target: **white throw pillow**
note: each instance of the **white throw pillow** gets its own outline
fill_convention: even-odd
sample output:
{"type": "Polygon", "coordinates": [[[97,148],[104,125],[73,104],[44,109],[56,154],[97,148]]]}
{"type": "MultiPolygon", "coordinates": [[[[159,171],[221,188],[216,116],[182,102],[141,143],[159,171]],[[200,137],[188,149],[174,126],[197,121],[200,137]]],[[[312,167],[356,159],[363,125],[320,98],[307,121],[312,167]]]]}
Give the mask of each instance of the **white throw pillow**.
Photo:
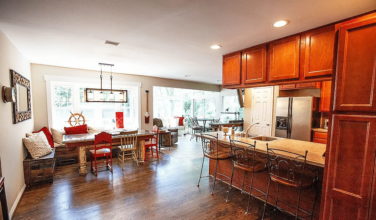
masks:
{"type": "Polygon", "coordinates": [[[40,136],[38,135],[34,135],[27,138],[23,138],[23,142],[31,155],[33,159],[36,159],[52,153],[52,150],[50,146],[46,144],[45,140],[40,136]]]}
{"type": "Polygon", "coordinates": [[[63,135],[66,133],[62,130],[58,130],[58,129],[51,128],[51,132],[53,137],[54,142],[59,143],[57,144],[62,144],[63,139],[63,135]]]}
{"type": "Polygon", "coordinates": [[[43,140],[46,144],[48,146],[51,148],[51,147],[44,132],[42,131],[34,134],[42,138],[43,140]]]}

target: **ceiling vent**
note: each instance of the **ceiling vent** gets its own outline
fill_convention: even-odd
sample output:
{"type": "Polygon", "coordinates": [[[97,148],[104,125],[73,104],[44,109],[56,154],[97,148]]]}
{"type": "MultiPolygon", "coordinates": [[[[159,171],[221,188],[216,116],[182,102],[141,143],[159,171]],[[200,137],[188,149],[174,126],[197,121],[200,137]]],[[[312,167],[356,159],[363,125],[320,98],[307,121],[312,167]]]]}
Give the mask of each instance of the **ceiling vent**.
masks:
{"type": "Polygon", "coordinates": [[[120,44],[118,42],[110,41],[106,40],[105,43],[106,44],[117,46],[120,44]]]}

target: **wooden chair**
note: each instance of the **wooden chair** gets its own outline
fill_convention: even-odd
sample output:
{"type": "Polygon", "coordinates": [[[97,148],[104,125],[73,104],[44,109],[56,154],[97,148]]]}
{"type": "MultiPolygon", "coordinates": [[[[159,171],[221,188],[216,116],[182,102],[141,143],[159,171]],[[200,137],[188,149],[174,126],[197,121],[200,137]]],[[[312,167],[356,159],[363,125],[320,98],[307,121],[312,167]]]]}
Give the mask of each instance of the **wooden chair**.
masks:
{"type": "Polygon", "coordinates": [[[201,137],[203,153],[203,159],[202,164],[199,181],[198,182],[197,187],[199,187],[200,182],[201,178],[206,177],[210,177],[208,176],[202,176],[202,172],[205,158],[211,159],[217,162],[216,163],[214,174],[214,182],[212,192],[212,196],[214,193],[215,186],[216,184],[217,174],[222,176],[228,179],[226,180],[230,182],[231,178],[221,173],[217,172],[218,165],[218,161],[221,160],[226,160],[230,159],[231,154],[229,150],[230,146],[226,146],[218,143],[218,132],[216,136],[207,134],[206,133],[204,138],[202,133],[201,132],[201,137]]]}
{"type": "Polygon", "coordinates": [[[249,188],[250,188],[248,200],[247,210],[246,210],[245,214],[248,214],[251,197],[258,197],[258,198],[262,197],[266,198],[266,193],[259,189],[253,186],[254,181],[254,174],[258,173],[267,172],[266,160],[266,156],[262,157],[259,153],[257,153],[255,149],[256,145],[256,140],[253,145],[248,143],[243,142],[234,140],[232,140],[230,135],[231,156],[233,165],[232,168],[231,180],[227,197],[226,202],[229,202],[230,195],[232,187],[232,183],[235,169],[243,171],[243,183],[241,189],[242,193],[245,192],[244,189],[246,177],[246,174],[249,173],[251,174],[250,184],[249,188]],[[252,193],[253,189],[257,193],[252,193]]]}
{"type": "Polygon", "coordinates": [[[135,131],[123,132],[120,133],[121,137],[121,145],[117,147],[120,149],[120,150],[118,154],[118,159],[121,163],[122,171],[124,167],[124,161],[127,160],[134,160],[138,167],[137,150],[137,135],[138,131],[136,129],[135,131]],[[127,157],[129,158],[124,158],[127,157]]]}
{"type": "Polygon", "coordinates": [[[95,135],[94,148],[94,150],[90,150],[91,160],[91,171],[97,176],[98,172],[98,168],[97,164],[103,163],[107,164],[104,166],[112,172],[113,172],[112,163],[112,135],[108,133],[104,132],[95,135]],[[96,161],[98,160],[96,159],[100,157],[106,157],[106,161],[100,162],[96,161]],[[93,167],[93,158],[95,162],[95,167],[93,167]]]}
{"type": "Polygon", "coordinates": [[[297,220],[298,218],[299,211],[303,212],[308,215],[300,218],[305,218],[308,217],[313,218],[313,213],[315,205],[317,198],[318,191],[317,187],[318,177],[318,173],[311,175],[307,175],[306,167],[306,160],[308,152],[307,150],[304,155],[302,155],[282,150],[274,149],[268,147],[268,143],[267,146],[268,169],[269,175],[269,180],[267,189],[266,198],[264,205],[264,209],[262,219],[264,218],[267,202],[270,185],[271,180],[272,181],[277,184],[277,193],[275,205],[276,209],[282,210],[278,206],[278,202],[283,203],[292,207],[296,208],[295,213],[291,213],[297,220]],[[285,187],[296,189],[298,192],[298,201],[296,206],[285,202],[278,198],[279,194],[279,189],[281,185],[285,187]],[[315,198],[313,204],[312,210],[310,212],[300,208],[301,194],[301,190],[306,190],[313,187],[315,188],[315,198]]]}
{"type": "Polygon", "coordinates": [[[156,133],[153,138],[152,138],[148,141],[145,142],[145,160],[154,158],[157,158],[159,159],[158,144],[159,133],[159,129],[158,127],[154,125],[152,130],[155,134],[156,133]],[[153,147],[154,148],[155,146],[156,156],[156,157],[154,155],[153,147]],[[147,149],[150,149],[150,153],[147,153],[147,149]]]}

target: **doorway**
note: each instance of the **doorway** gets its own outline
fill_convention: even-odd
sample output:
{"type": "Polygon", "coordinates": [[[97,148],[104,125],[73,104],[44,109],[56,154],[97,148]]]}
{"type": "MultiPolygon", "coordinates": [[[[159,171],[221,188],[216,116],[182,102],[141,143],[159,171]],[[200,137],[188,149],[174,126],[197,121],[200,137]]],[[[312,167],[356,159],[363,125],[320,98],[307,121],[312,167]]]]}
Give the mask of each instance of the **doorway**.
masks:
{"type": "Polygon", "coordinates": [[[260,135],[271,136],[272,127],[273,97],[273,86],[268,87],[252,88],[251,117],[251,124],[254,124],[250,129],[249,133],[260,135]],[[260,123],[256,125],[255,123],[260,123]]]}

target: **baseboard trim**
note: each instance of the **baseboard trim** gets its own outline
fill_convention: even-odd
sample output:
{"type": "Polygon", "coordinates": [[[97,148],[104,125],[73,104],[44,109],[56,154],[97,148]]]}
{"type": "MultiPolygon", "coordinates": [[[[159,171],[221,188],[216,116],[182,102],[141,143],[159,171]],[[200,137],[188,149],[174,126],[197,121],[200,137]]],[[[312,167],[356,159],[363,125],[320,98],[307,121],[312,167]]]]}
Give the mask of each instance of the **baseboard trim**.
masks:
{"type": "Polygon", "coordinates": [[[10,217],[11,220],[13,217],[13,215],[17,207],[19,202],[21,199],[24,192],[26,188],[26,184],[25,183],[21,190],[16,199],[9,213],[10,217]]]}

